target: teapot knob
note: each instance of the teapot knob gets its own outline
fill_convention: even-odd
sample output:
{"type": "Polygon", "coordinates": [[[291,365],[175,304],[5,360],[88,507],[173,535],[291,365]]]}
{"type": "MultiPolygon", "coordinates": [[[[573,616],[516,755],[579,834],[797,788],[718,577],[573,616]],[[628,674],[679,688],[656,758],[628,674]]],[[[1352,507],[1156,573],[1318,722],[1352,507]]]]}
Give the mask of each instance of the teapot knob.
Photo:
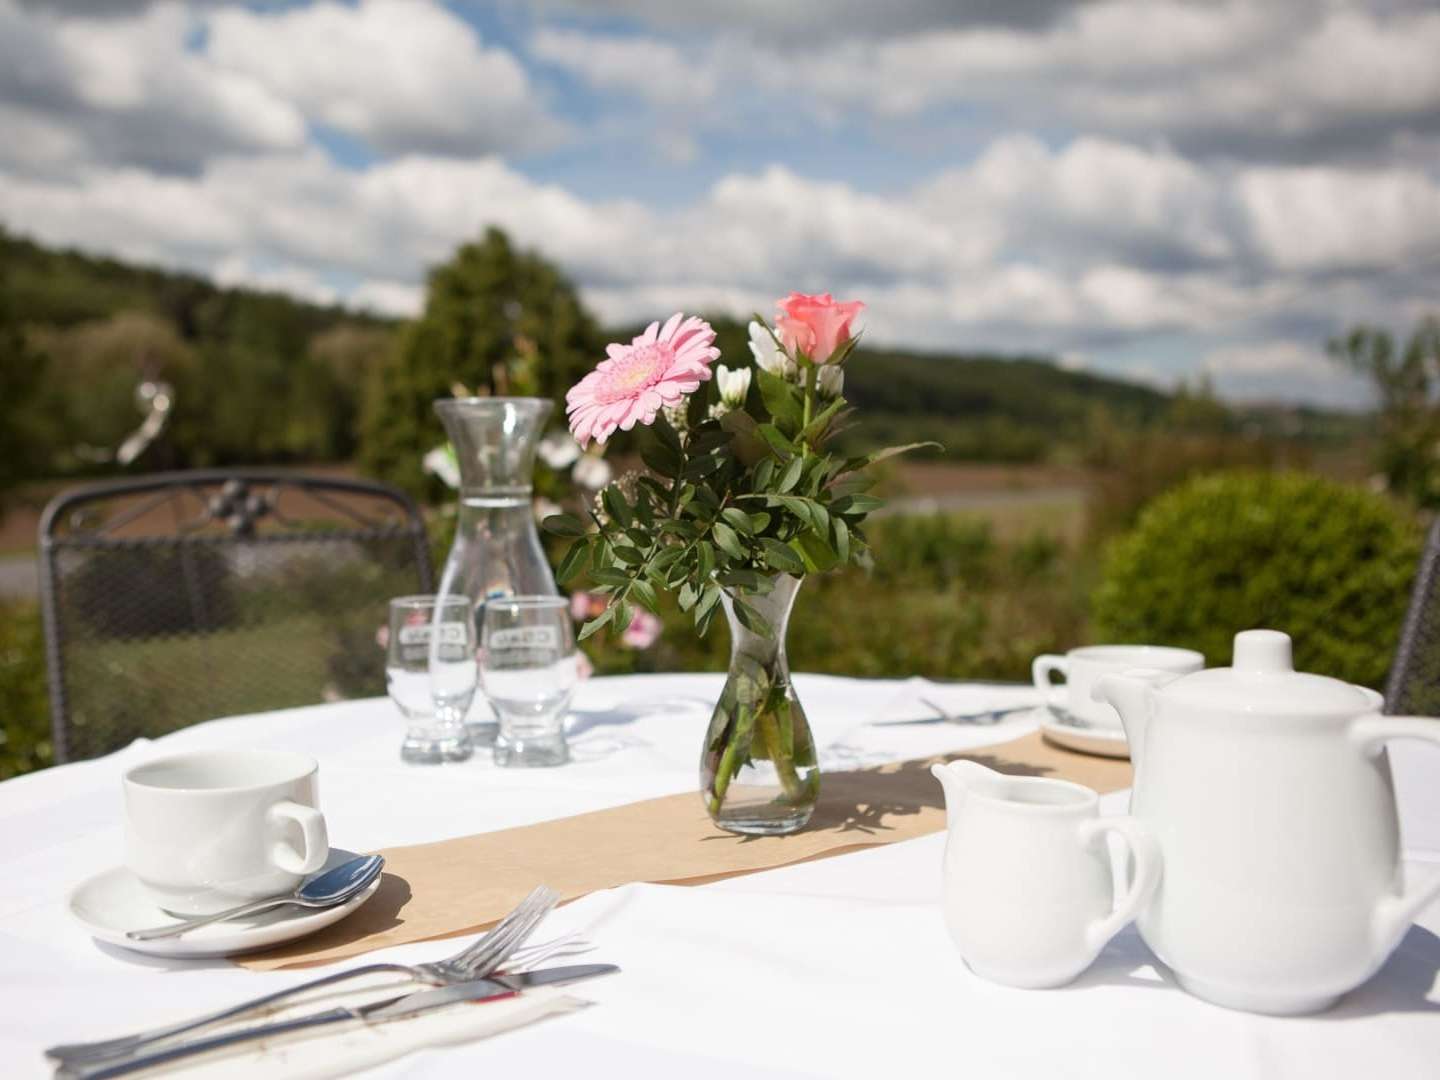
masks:
{"type": "Polygon", "coordinates": [[[1289,635],[1279,631],[1260,629],[1242,631],[1235,635],[1232,666],[1235,670],[1256,673],[1293,672],[1292,643],[1289,635]]]}

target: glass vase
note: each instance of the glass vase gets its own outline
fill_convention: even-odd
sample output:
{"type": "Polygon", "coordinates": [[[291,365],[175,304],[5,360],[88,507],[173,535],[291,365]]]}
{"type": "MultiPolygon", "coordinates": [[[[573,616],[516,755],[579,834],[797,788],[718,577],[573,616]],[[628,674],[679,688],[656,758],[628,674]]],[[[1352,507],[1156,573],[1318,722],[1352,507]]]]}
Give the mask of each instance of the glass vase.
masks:
{"type": "MultiPolygon", "coordinates": [[[[439,399],[434,404],[456,453],[461,478],[456,533],[442,573],[438,592],[443,595],[457,593],[473,598],[472,621],[478,641],[483,625],[483,607],[489,599],[519,595],[559,595],[538,534],[532,506],[533,471],[536,448],[554,404],[549,399],[490,397],[439,399]]],[[[490,702],[478,693],[464,723],[473,745],[493,746],[499,724],[490,702]]]]}
{"type": "Polygon", "coordinates": [[[723,829],[743,835],[778,835],[796,832],[809,822],[818,797],[820,779],[812,733],[791,681],[785,647],[786,626],[802,579],[778,574],[769,593],[762,595],[747,594],[744,601],[770,625],[761,633],[741,625],[728,592],[722,599],[732,643],[728,677],[708,729],[701,761],[702,795],[711,818],[723,829]]]}

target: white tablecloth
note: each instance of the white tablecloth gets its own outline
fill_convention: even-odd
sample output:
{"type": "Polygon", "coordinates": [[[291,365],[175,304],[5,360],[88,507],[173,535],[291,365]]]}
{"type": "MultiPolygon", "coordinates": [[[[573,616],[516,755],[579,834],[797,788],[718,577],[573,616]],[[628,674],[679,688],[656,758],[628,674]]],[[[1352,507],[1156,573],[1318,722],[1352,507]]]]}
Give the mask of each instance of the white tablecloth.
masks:
{"type": "MultiPolygon", "coordinates": [[[[624,974],[575,989],[597,1005],[468,1046],[424,1050],[375,1070],[373,1076],[745,1077],[955,1075],[978,1077],[1434,1077],[1440,1074],[1440,906],[1431,908],[1377,977],[1320,1018],[1275,1019],[1228,1011],[1187,997],[1157,967],[1132,929],[1122,933],[1074,986],[1056,991],[1018,991],[990,985],[969,973],[945,934],[937,904],[941,835],[693,888],[635,885],[587,897],[551,915],[541,936],[581,928],[599,945],[591,958],[621,964],[624,974]]],[[[501,770],[485,759],[443,768],[405,767],[398,760],[399,721],[381,699],[215,721],[110,756],[0,783],[0,1057],[6,1077],[46,1076],[42,1046],[142,1027],[310,977],[314,972],[250,973],[222,961],[162,962],[96,944],[66,916],[63,899],[74,883],[121,860],[119,775],[135,762],[181,749],[234,746],[291,748],[316,755],[333,844],[354,849],[427,841],[529,823],[696,788],[698,751],[720,676],[650,676],[591,680],[577,697],[572,766],[550,770],[501,770]]],[[[827,767],[843,768],[1008,740],[1033,728],[1023,712],[993,726],[874,727],[867,720],[920,714],[919,692],[956,713],[1030,702],[1030,689],[970,684],[920,689],[913,684],[800,676],[797,681],[827,767]]],[[[1440,755],[1402,746],[1393,751],[1409,875],[1440,874],[1440,755]]],[[[394,948],[371,956],[412,962],[450,953],[454,941],[394,948]]],[[[1124,812],[1124,794],[1105,799],[1106,812],[1124,812]]]]}

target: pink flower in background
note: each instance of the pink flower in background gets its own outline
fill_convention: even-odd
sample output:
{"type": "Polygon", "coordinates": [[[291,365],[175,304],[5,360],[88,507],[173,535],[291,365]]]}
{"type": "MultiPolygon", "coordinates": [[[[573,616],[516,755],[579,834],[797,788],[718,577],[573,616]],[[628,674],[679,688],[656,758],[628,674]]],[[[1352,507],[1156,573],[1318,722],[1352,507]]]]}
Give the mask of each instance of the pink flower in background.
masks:
{"type": "Polygon", "coordinates": [[[710,365],[720,354],[714,346],[715,332],[705,320],[676,313],[662,326],[653,323],[629,345],[614,343],[607,346],[607,358],[567,393],[567,410],[573,435],[583,448],[593,439],[603,444],[616,429],[629,430],[638,422],[648,426],[662,407],[674,406],[711,377],[710,365]]]}
{"type": "Polygon", "coordinates": [[[639,650],[649,649],[658,639],[662,629],[661,620],[655,615],[647,611],[640,610],[635,612],[630,624],[623,633],[621,638],[622,644],[632,649],[639,650]]]}
{"type": "Polygon", "coordinates": [[[606,600],[604,596],[581,590],[573,593],[570,598],[570,610],[573,619],[578,622],[582,622],[600,615],[606,607],[606,600]]]}
{"type": "Polygon", "coordinates": [[[851,323],[866,306],[860,301],[838,302],[828,293],[817,295],[793,293],[779,303],[776,324],[777,334],[792,357],[803,351],[815,364],[825,364],[851,337],[851,323]]]}

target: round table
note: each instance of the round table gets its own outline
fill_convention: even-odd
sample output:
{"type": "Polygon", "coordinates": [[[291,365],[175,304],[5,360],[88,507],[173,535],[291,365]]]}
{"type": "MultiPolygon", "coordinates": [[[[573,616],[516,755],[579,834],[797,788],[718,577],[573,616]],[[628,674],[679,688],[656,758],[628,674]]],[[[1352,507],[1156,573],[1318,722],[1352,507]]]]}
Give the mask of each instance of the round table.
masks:
{"type": "MultiPolygon", "coordinates": [[[[595,1006],[478,1042],[418,1051],[366,1076],[717,1077],[964,1075],[979,1077],[1275,1077],[1434,1076],[1440,1059],[1440,906],[1431,906],[1378,976],[1322,1017],[1278,1019],[1227,1011],[1181,993],[1130,928],[1119,935],[1078,983],[1057,991],[1021,991],[988,984],[967,971],[945,933],[938,907],[941,834],[694,887],[636,884],[582,898],[551,915],[542,935],[581,929],[598,945],[590,959],[620,964],[623,974],[574,988],[595,1006]]],[[[554,770],[504,770],[483,756],[459,765],[415,768],[398,761],[401,721],[387,700],[355,701],[214,721],[91,760],[0,783],[0,847],[6,872],[0,893],[0,1054],[7,1077],[48,1076],[43,1046],[149,1026],[311,977],[315,971],[252,973],[222,960],[168,962],[97,944],[68,919],[63,900],[73,884],[121,861],[120,775],[137,762],[186,748],[267,747],[304,751],[321,761],[321,798],[334,845],[364,851],[512,827],[697,788],[700,745],[721,675],[658,675],[591,679],[578,692],[571,722],[574,763],[554,770]]],[[[1034,690],[1010,685],[799,677],[796,681],[826,767],[848,768],[1007,741],[1035,729],[1033,712],[1011,712],[997,723],[877,725],[873,721],[931,718],[931,701],[953,715],[1034,704],[1034,690]]],[[[1409,875],[1440,874],[1440,756],[1403,745],[1393,752],[1409,875]]],[[[415,962],[451,953],[457,941],[397,947],[365,957],[415,962]]],[[[1104,813],[1124,813],[1124,792],[1103,799],[1104,813]]]]}

